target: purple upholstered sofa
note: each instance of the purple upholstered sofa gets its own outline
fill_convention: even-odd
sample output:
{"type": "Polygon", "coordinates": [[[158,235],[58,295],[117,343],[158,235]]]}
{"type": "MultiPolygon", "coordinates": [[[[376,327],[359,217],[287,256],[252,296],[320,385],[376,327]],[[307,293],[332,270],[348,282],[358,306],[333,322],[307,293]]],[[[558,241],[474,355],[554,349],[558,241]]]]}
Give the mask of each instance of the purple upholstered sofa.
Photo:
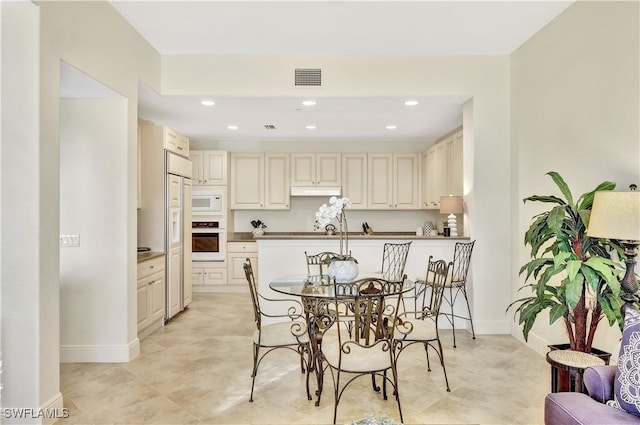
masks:
{"type": "Polygon", "coordinates": [[[617,366],[610,365],[591,367],[586,369],[583,376],[585,386],[590,395],[573,392],[564,392],[547,394],[545,401],[544,417],[546,425],[580,425],[592,424],[596,425],[633,424],[640,424],[640,417],[625,412],[625,411],[608,406],[605,402],[614,398],[614,382],[617,366]]]}

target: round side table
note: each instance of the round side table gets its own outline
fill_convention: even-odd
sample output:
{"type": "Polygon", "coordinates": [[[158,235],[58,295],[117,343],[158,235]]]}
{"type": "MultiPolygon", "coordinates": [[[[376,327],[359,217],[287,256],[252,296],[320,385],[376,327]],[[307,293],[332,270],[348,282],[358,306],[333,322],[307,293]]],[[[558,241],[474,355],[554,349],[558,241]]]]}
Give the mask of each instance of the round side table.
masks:
{"type": "Polygon", "coordinates": [[[569,372],[570,380],[569,391],[574,392],[584,392],[582,375],[585,369],[592,366],[605,365],[604,360],[590,354],[571,350],[555,350],[547,352],[546,359],[551,366],[551,392],[558,392],[558,370],[565,370],[569,372]]]}

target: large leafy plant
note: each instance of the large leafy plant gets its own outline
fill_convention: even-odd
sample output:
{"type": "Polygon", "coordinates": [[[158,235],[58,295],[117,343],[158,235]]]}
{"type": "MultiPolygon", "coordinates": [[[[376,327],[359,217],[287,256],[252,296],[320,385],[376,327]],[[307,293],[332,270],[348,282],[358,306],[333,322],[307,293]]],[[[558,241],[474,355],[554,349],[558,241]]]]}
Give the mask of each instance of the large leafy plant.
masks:
{"type": "Polygon", "coordinates": [[[515,314],[523,328],[525,341],[539,313],[548,309],[551,324],[563,319],[569,338],[570,349],[590,353],[594,336],[599,322],[605,315],[611,325],[617,322],[621,327],[623,322],[620,312],[621,301],[619,297],[620,287],[617,277],[621,269],[619,263],[612,260],[610,254],[614,250],[622,255],[622,250],[617,242],[589,237],[586,235],[595,191],[615,189],[615,183],[606,181],[597,186],[593,191],[585,193],[575,202],[569,188],[562,177],[556,171],[548,174],[559,189],[563,197],[551,195],[526,197],[524,201],[548,203],[554,205],[551,209],[533,217],[531,225],[524,235],[524,244],[531,247],[531,260],[521,267],[520,275],[526,274],[525,283],[519,290],[530,290],[532,295],[514,301],[508,308],[518,304],[515,314]],[[527,283],[532,277],[536,283],[527,283]]]}

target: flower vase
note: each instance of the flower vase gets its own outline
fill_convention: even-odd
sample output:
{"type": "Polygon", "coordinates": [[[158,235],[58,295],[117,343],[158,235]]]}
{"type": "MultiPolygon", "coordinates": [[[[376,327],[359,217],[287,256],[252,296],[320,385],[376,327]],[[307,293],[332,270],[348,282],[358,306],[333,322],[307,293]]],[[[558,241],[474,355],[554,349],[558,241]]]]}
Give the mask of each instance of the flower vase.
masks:
{"type": "Polygon", "coordinates": [[[262,228],[254,228],[252,231],[253,236],[254,238],[258,236],[263,236],[264,234],[264,229],[262,228]]]}
{"type": "Polygon", "coordinates": [[[327,274],[334,279],[336,283],[347,283],[353,281],[358,275],[358,265],[354,259],[349,259],[345,260],[333,260],[330,264],[328,268],[327,274]]]}

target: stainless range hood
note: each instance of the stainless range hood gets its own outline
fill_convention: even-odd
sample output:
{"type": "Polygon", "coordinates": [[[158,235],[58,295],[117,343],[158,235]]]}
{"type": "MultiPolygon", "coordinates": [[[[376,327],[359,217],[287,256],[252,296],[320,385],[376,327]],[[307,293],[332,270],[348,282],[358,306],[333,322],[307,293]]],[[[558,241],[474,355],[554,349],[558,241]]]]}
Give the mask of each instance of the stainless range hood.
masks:
{"type": "Polygon", "coordinates": [[[292,186],[290,189],[291,196],[305,196],[310,197],[317,196],[315,197],[324,196],[340,196],[341,192],[341,187],[303,186],[292,186]]]}

